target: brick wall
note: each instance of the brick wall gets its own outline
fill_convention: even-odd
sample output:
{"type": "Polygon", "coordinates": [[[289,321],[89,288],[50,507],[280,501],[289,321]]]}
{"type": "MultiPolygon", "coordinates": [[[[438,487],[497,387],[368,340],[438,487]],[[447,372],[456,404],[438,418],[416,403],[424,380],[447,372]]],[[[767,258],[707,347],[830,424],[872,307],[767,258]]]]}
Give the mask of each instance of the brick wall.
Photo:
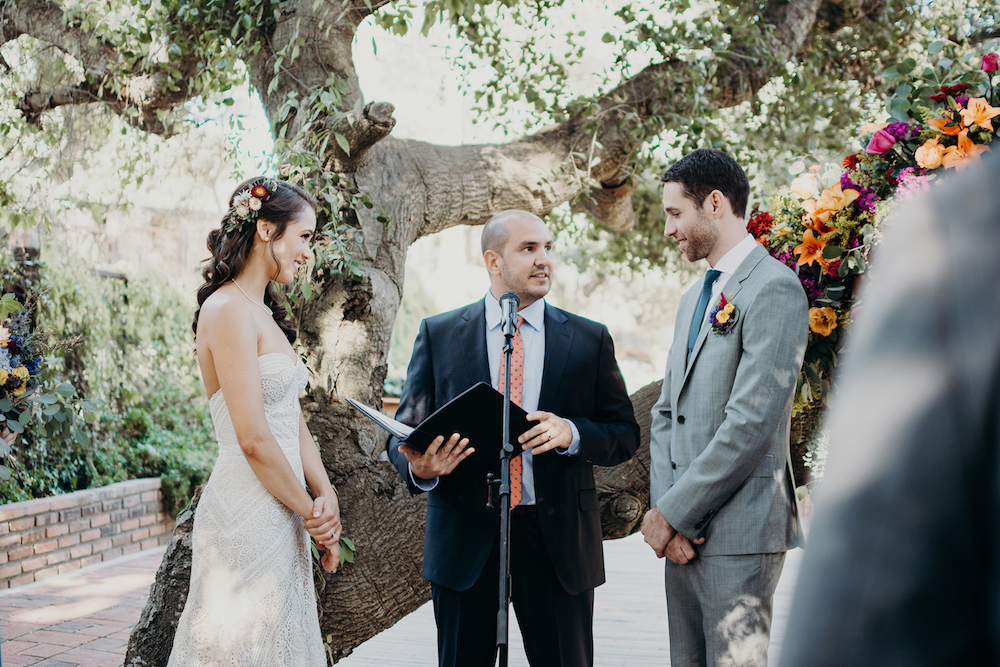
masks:
{"type": "Polygon", "coordinates": [[[160,478],[145,478],[47,498],[0,505],[0,590],[21,585],[166,543],[170,537],[173,521],[163,510],[160,478]]]}

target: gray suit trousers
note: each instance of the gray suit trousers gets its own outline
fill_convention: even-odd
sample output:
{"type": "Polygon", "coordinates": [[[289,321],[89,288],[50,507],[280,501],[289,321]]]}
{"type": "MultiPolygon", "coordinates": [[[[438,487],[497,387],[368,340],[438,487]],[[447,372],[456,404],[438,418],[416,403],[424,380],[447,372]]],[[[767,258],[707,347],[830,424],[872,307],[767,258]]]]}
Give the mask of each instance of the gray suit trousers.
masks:
{"type": "Polygon", "coordinates": [[[772,612],[773,597],[785,559],[785,552],[765,554],[700,556],[683,566],[666,561],[665,579],[671,667],[766,667],[772,612]]]}

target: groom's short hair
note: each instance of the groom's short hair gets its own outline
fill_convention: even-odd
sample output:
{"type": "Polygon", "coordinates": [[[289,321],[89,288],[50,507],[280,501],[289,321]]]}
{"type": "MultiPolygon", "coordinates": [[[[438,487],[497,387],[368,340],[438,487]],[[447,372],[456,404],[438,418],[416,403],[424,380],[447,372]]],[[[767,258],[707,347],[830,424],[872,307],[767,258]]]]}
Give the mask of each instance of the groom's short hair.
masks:
{"type": "Polygon", "coordinates": [[[744,219],[749,195],[749,183],[745,172],[730,155],[718,149],[698,149],[685,156],[666,170],[660,179],[663,183],[676,182],[681,184],[686,195],[700,208],[709,194],[715,190],[720,191],[729,201],[735,215],[744,219]]]}

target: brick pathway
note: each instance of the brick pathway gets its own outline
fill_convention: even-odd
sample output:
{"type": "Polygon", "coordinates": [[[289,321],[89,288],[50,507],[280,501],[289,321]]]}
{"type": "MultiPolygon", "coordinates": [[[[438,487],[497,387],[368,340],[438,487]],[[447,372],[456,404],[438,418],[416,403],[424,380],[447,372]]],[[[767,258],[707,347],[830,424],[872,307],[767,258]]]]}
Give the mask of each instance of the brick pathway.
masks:
{"type": "Polygon", "coordinates": [[[138,620],[165,549],[160,547],[116,559],[36,583],[0,591],[0,649],[3,667],[35,666],[40,667],[122,667],[131,628],[138,620]]]}
{"type": "MultiPolygon", "coordinates": [[[[0,592],[0,635],[3,667],[74,667],[78,665],[101,667],[122,667],[131,628],[138,620],[165,548],[159,547],[38,582],[0,592]]],[[[663,561],[657,560],[639,535],[604,543],[608,582],[595,592],[595,663],[601,667],[661,667],[669,664],[665,607],[662,584],[663,561]]],[[[435,632],[432,608],[429,603],[364,644],[337,665],[347,667],[432,667],[436,663],[435,632]]],[[[776,593],[769,659],[776,665],[788,618],[794,586],[803,552],[800,548],[790,552],[776,593]]],[[[527,667],[515,619],[512,614],[510,667],[527,667]]]]}

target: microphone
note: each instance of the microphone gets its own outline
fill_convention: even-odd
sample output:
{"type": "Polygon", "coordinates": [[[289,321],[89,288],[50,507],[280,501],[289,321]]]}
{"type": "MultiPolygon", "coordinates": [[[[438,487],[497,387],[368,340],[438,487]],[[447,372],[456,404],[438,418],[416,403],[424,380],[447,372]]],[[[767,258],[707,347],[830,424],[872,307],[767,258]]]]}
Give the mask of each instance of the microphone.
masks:
{"type": "Polygon", "coordinates": [[[514,291],[506,291],[500,296],[499,301],[502,312],[502,318],[501,323],[503,334],[508,337],[513,337],[516,332],[517,312],[519,304],[519,297],[514,291]]]}

